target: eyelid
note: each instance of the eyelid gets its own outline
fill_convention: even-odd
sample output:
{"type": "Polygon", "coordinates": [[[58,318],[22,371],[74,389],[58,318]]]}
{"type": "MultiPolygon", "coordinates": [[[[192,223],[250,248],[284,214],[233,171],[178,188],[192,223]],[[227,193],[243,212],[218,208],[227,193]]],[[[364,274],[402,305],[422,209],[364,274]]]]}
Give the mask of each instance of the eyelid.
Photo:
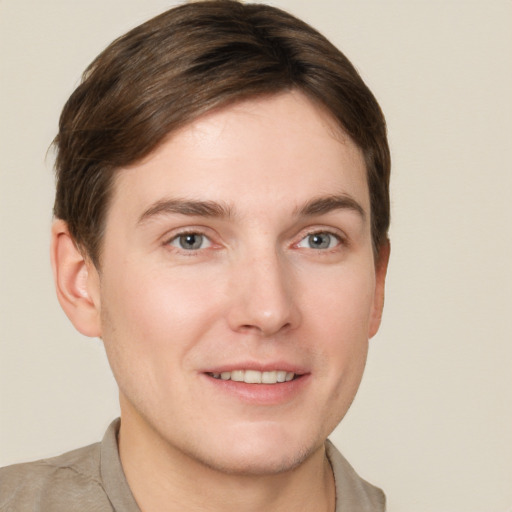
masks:
{"type": "Polygon", "coordinates": [[[328,227],[320,227],[316,227],[308,228],[300,233],[298,237],[298,241],[293,244],[293,246],[298,247],[299,244],[308,237],[312,235],[322,234],[326,234],[331,236],[337,239],[339,243],[333,248],[323,250],[326,251],[332,250],[339,246],[346,245],[348,244],[348,237],[340,230],[336,228],[328,227]]]}
{"type": "Polygon", "coordinates": [[[202,226],[186,226],[188,227],[176,228],[165,234],[162,238],[162,245],[169,247],[183,254],[189,255],[215,247],[217,245],[214,241],[210,230],[202,226]],[[171,243],[176,240],[178,240],[180,236],[192,235],[190,234],[200,235],[208,240],[209,244],[207,247],[187,250],[171,243]]]}
{"type": "Polygon", "coordinates": [[[183,250],[187,252],[192,252],[206,249],[212,246],[212,243],[209,237],[201,233],[182,233],[177,235],[170,239],[168,244],[180,250],[183,250]],[[195,235],[193,236],[201,237],[201,242],[206,242],[207,245],[196,249],[187,249],[180,244],[181,238],[186,237],[191,235],[195,235]]]}

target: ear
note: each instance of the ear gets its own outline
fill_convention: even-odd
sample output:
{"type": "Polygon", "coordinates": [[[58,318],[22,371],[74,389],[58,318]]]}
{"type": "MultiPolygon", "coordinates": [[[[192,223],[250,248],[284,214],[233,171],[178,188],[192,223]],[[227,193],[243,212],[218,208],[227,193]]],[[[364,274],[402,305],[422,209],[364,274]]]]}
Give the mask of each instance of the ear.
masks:
{"type": "Polygon", "coordinates": [[[369,338],[373,337],[377,332],[380,326],[381,322],[384,303],[385,289],[385,282],[388,265],[390,254],[390,243],[387,239],[380,247],[375,266],[375,274],[376,278],[375,285],[375,291],[373,308],[370,321],[369,334],[369,338]]]}
{"type": "Polygon", "coordinates": [[[84,257],[75,244],[71,236],[66,222],[59,219],[52,224],[51,243],[51,259],[57,295],[60,304],[67,316],[78,331],[87,336],[94,337],[101,337],[99,274],[89,258],[84,257]]]}

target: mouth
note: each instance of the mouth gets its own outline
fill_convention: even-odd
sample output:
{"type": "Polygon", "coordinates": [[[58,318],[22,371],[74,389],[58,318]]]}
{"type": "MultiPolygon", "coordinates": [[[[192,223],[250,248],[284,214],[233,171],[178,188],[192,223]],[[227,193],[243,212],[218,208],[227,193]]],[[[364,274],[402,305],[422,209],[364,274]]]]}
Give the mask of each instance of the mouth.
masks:
{"type": "Polygon", "coordinates": [[[246,369],[240,369],[238,370],[219,372],[208,372],[207,375],[215,379],[227,381],[242,382],[249,384],[278,384],[295,380],[302,375],[284,370],[261,371],[246,369]]]}

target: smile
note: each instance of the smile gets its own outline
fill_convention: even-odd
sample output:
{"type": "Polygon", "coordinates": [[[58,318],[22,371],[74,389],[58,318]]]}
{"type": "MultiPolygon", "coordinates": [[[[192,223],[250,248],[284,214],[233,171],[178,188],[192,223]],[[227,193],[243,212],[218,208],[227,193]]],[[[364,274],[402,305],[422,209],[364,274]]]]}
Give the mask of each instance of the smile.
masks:
{"type": "Polygon", "coordinates": [[[221,380],[229,380],[237,382],[242,382],[250,384],[274,384],[292,381],[296,376],[296,374],[292,372],[288,372],[284,370],[265,371],[249,370],[235,370],[233,371],[228,371],[220,373],[207,373],[213,378],[221,380]]]}

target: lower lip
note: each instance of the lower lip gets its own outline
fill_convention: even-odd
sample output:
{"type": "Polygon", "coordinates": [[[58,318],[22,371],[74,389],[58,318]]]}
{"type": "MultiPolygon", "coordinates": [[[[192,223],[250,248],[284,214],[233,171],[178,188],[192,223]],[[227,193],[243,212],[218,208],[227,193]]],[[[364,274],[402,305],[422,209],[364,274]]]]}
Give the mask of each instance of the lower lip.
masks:
{"type": "Polygon", "coordinates": [[[216,379],[206,374],[202,374],[212,386],[213,385],[218,392],[230,395],[245,403],[257,405],[279,405],[291,401],[303,392],[309,381],[309,374],[304,374],[293,380],[287,382],[272,384],[251,384],[228,380],[216,379]]]}

